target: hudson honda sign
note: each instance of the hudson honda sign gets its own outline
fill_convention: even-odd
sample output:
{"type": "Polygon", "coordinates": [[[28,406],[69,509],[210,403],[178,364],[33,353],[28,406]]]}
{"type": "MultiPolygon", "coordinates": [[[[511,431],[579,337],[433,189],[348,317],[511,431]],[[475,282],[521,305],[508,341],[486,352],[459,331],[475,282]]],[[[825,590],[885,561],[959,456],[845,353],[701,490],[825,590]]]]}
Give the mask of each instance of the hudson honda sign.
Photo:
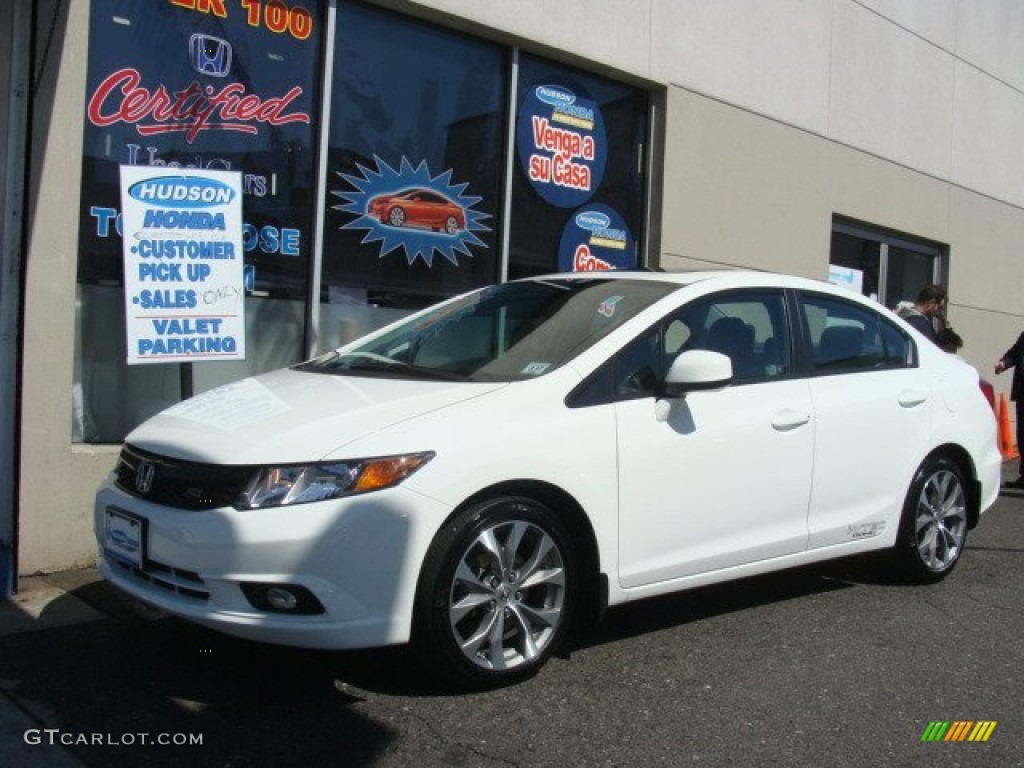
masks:
{"type": "Polygon", "coordinates": [[[240,173],[224,171],[169,169],[162,173],[147,167],[121,166],[120,173],[124,219],[123,254],[124,258],[127,364],[194,361],[245,359],[245,338],[240,173]]]}

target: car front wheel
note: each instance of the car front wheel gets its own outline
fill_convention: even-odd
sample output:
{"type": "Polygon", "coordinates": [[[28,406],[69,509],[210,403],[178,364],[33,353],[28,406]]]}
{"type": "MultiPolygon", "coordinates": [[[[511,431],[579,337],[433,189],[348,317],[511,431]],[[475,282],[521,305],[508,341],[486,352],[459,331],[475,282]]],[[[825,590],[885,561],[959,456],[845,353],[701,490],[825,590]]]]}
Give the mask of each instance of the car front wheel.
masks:
{"type": "Polygon", "coordinates": [[[896,552],[898,565],[911,580],[922,583],[937,582],[950,573],[961,557],[966,541],[968,526],[966,485],[962,469],[956,463],[944,458],[936,458],[928,461],[918,470],[908,492],[904,507],[896,552]]]}
{"type": "Polygon", "coordinates": [[[432,663],[440,662],[444,675],[460,683],[478,686],[496,685],[523,679],[538,670],[562,642],[568,630],[576,595],[575,561],[565,528],[547,507],[528,498],[508,497],[477,504],[456,517],[436,537],[425,560],[417,598],[416,641],[432,663]]]}
{"type": "Polygon", "coordinates": [[[388,214],[388,223],[394,227],[400,227],[404,226],[406,219],[405,210],[399,207],[393,207],[388,214]]]}

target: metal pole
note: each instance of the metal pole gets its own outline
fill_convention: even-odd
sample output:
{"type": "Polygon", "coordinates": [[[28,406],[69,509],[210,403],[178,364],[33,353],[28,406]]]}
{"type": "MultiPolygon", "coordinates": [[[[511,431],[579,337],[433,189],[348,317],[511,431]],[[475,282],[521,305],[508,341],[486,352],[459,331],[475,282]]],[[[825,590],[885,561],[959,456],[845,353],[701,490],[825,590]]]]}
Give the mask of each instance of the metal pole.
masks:
{"type": "Polygon", "coordinates": [[[31,0],[16,0],[7,10],[13,22],[7,27],[10,38],[7,124],[3,168],[2,220],[0,224],[0,365],[0,599],[9,596],[16,588],[17,560],[16,556],[20,396],[19,379],[20,364],[23,227],[26,183],[25,162],[28,146],[29,101],[31,94],[31,43],[32,15],[31,0]]]}

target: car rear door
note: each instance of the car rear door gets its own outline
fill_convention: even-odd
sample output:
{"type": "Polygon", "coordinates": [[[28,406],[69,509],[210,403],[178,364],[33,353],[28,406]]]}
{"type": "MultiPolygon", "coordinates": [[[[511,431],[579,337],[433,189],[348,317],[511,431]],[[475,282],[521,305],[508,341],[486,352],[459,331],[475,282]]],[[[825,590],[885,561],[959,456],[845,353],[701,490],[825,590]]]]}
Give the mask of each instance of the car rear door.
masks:
{"type": "Polygon", "coordinates": [[[894,534],[907,489],[922,456],[927,452],[931,418],[932,385],[926,372],[915,363],[914,343],[907,334],[879,312],[855,302],[823,294],[801,293],[799,314],[811,353],[809,382],[816,418],[816,444],[812,494],[808,523],[810,549],[894,534]]]}

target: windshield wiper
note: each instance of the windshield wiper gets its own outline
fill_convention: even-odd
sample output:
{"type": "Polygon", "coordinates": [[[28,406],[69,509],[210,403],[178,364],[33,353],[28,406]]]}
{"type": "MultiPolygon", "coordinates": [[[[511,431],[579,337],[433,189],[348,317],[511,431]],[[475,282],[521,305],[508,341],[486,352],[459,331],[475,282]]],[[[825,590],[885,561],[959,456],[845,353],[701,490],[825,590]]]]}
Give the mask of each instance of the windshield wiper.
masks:
{"type": "Polygon", "coordinates": [[[344,374],[349,373],[379,375],[398,378],[415,379],[429,379],[447,381],[468,381],[469,377],[465,374],[439,369],[421,367],[410,365],[396,361],[394,365],[389,365],[378,362],[369,362],[363,361],[344,366],[335,367],[330,372],[336,374],[344,374]]]}
{"type": "Polygon", "coordinates": [[[353,373],[360,374],[373,374],[415,379],[432,379],[446,381],[470,381],[470,375],[463,373],[441,369],[416,366],[403,361],[375,353],[359,351],[333,355],[326,359],[313,360],[295,367],[299,370],[337,374],[353,373]]]}

